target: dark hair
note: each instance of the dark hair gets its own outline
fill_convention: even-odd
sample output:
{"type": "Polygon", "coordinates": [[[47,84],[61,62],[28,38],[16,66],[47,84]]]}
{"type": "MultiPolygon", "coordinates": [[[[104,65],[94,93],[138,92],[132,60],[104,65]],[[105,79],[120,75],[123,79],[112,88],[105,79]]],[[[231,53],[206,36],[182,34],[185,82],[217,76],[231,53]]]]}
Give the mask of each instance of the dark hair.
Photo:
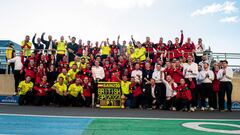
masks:
{"type": "Polygon", "coordinates": [[[226,62],[228,65],[228,61],[227,60],[223,60],[220,62],[224,63],[222,62],[226,62]]]}

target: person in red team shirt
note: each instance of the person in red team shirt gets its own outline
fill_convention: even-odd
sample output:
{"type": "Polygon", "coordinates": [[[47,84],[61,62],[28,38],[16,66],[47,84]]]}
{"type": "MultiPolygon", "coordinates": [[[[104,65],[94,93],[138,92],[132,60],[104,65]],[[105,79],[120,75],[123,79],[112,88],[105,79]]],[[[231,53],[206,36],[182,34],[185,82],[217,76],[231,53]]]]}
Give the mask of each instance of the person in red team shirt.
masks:
{"type": "Polygon", "coordinates": [[[140,82],[135,82],[135,79],[133,78],[131,78],[130,90],[129,90],[132,95],[131,108],[140,108],[138,107],[142,108],[143,106],[143,100],[144,102],[143,98],[143,95],[141,86],[140,82]]]}
{"type": "Polygon", "coordinates": [[[157,58],[160,58],[164,60],[165,62],[166,57],[164,55],[165,52],[167,48],[166,49],[166,45],[167,44],[163,43],[163,38],[161,37],[159,41],[159,43],[155,44],[155,49],[157,52],[154,59],[155,62],[157,58]]]}
{"type": "Polygon", "coordinates": [[[190,106],[192,98],[191,91],[188,85],[189,84],[186,84],[184,79],[182,79],[184,78],[180,79],[180,84],[177,89],[176,102],[176,109],[178,110],[187,109],[187,111],[190,111],[190,106]]]}
{"type": "Polygon", "coordinates": [[[193,42],[192,43],[191,38],[188,38],[186,43],[184,44],[183,45],[181,48],[182,55],[186,58],[190,55],[193,56],[195,50],[195,46],[193,42]]]}
{"type": "Polygon", "coordinates": [[[146,41],[141,45],[144,46],[146,49],[146,57],[152,59],[153,61],[154,57],[154,51],[153,47],[154,49],[154,44],[150,41],[150,37],[146,37],[146,41]]]}
{"type": "Polygon", "coordinates": [[[165,76],[170,75],[171,75],[173,71],[172,67],[172,63],[171,62],[167,60],[166,63],[166,69],[165,67],[164,72],[165,76]]]}
{"type": "Polygon", "coordinates": [[[213,85],[213,92],[212,96],[213,100],[213,108],[216,109],[217,109],[217,96],[220,89],[220,82],[217,78],[217,75],[220,69],[220,67],[218,63],[214,63],[213,71],[214,73],[214,79],[212,83],[213,85]]]}
{"type": "Polygon", "coordinates": [[[178,84],[180,83],[180,79],[184,77],[183,74],[183,69],[180,65],[180,64],[179,60],[173,60],[172,63],[172,72],[170,74],[174,81],[175,82],[178,84]],[[178,62],[178,66],[177,64],[178,62]]]}
{"type": "Polygon", "coordinates": [[[45,105],[49,105],[50,103],[50,102],[49,98],[48,93],[50,89],[50,86],[48,82],[47,81],[47,76],[45,75],[41,78],[41,82],[40,83],[36,83],[33,89],[35,90],[35,97],[33,102],[34,102],[33,104],[38,106],[45,105]]]}
{"type": "Polygon", "coordinates": [[[90,82],[89,81],[88,77],[85,77],[83,80],[83,86],[82,84],[83,90],[83,94],[82,99],[83,97],[83,102],[84,106],[89,107],[91,106],[92,96],[91,92],[92,94],[92,86],[90,82]]]}
{"type": "Polygon", "coordinates": [[[40,64],[37,69],[36,78],[35,83],[37,84],[41,82],[42,77],[46,75],[46,70],[43,64],[40,64]]]}
{"type": "Polygon", "coordinates": [[[29,62],[28,66],[24,68],[25,72],[25,77],[30,76],[31,77],[31,81],[34,82],[35,82],[36,74],[37,69],[35,63],[34,65],[34,60],[31,59],[29,62]]]}

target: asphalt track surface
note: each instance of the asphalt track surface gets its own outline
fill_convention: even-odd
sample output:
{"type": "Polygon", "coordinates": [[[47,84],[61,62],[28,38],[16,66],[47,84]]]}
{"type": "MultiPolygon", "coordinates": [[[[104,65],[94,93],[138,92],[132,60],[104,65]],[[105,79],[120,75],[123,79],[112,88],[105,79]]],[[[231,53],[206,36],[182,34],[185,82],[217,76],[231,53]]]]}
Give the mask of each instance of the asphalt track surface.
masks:
{"type": "Polygon", "coordinates": [[[104,109],[96,108],[74,107],[66,107],[44,106],[29,106],[7,105],[0,105],[0,113],[3,114],[13,114],[34,115],[40,115],[61,116],[67,116],[88,117],[114,117],[135,118],[163,118],[184,119],[240,119],[240,111],[227,112],[211,111],[213,112],[205,111],[188,112],[176,111],[154,110],[149,109],[145,110],[137,109],[104,109]]]}

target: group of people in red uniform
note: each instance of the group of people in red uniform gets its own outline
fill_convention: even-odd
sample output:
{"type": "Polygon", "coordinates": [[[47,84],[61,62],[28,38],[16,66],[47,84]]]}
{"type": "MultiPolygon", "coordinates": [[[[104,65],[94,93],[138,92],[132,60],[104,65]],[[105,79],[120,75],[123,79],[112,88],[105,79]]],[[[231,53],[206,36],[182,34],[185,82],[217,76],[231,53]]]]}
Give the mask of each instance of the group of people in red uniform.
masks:
{"type": "Polygon", "coordinates": [[[44,105],[55,104],[61,106],[90,106],[98,104],[97,84],[99,81],[108,82],[120,82],[122,90],[122,108],[128,107],[133,108],[143,108],[195,111],[198,107],[202,110],[216,110],[214,109],[224,110],[224,97],[226,92],[228,98],[227,105],[227,109],[231,112],[231,97],[232,85],[231,83],[232,73],[231,69],[227,66],[228,62],[225,60],[214,64],[214,68],[210,67],[210,62],[204,52],[205,48],[200,37],[195,45],[189,37],[184,43],[184,36],[182,30],[180,40],[177,36],[174,43],[170,40],[165,44],[163,38],[160,38],[158,43],[151,42],[150,37],[146,37],[146,41],[142,43],[135,40],[132,35],[128,44],[125,40],[120,43],[120,35],[117,40],[110,43],[109,39],[100,43],[97,41],[94,46],[90,40],[85,45],[81,39],[76,44],[76,38],[68,36],[70,41],[65,41],[63,35],[59,40],[53,40],[51,35],[48,36],[48,41],[44,39],[45,32],[35,43],[36,33],[31,43],[29,35],[22,43],[22,51],[19,55],[15,54],[13,58],[8,60],[9,63],[15,63],[15,68],[14,72],[16,93],[20,95],[19,105],[31,104],[36,105],[44,105]]]}

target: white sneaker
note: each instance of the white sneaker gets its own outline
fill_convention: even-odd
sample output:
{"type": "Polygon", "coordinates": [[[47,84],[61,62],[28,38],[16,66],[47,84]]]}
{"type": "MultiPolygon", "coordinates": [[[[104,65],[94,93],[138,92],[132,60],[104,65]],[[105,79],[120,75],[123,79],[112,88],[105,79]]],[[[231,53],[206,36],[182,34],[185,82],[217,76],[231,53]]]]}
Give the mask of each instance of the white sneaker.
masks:
{"type": "Polygon", "coordinates": [[[197,107],[193,107],[195,111],[197,108],[197,107]]]}
{"type": "Polygon", "coordinates": [[[203,107],[201,107],[201,111],[204,111],[206,109],[203,107]]]}
{"type": "Polygon", "coordinates": [[[192,112],[196,111],[195,110],[194,107],[191,107],[190,110],[192,112]]]}
{"type": "Polygon", "coordinates": [[[214,111],[214,109],[215,108],[211,107],[210,106],[209,111],[214,111]]]}
{"type": "Polygon", "coordinates": [[[176,111],[176,107],[172,107],[172,111],[176,111]]]}

